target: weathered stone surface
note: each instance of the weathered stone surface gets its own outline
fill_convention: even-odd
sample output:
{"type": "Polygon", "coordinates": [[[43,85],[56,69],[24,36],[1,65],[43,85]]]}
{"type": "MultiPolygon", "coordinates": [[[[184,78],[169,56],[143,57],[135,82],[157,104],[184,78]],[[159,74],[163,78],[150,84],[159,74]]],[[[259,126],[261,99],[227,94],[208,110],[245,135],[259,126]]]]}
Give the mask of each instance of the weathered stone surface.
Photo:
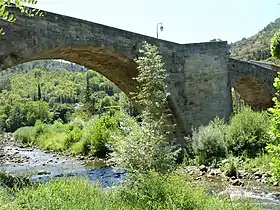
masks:
{"type": "Polygon", "coordinates": [[[216,116],[228,120],[232,109],[231,88],[232,84],[251,105],[259,109],[270,105],[271,91],[266,92],[265,86],[271,86],[274,74],[267,74],[264,67],[257,67],[253,70],[254,64],[249,64],[229,59],[228,46],[226,42],[215,42],[188,44],[178,44],[94,23],[74,18],[48,12],[44,12],[44,17],[28,17],[11,7],[12,12],[16,14],[17,20],[14,24],[0,19],[0,27],[4,28],[6,35],[0,37],[0,70],[28,61],[42,59],[64,59],[87,67],[95,70],[103,75],[113,82],[127,94],[136,90],[136,83],[133,79],[138,73],[134,60],[138,55],[138,51],[142,41],[157,45],[160,53],[163,57],[169,76],[167,82],[168,90],[171,94],[169,102],[180,136],[178,143],[182,143],[184,136],[190,133],[191,129],[207,123],[216,116]],[[258,79],[259,83],[254,79],[248,80],[247,76],[258,79]],[[258,68],[263,69],[257,73],[258,68]],[[263,75],[265,79],[261,79],[263,75]]]}
{"type": "Polygon", "coordinates": [[[256,62],[250,62],[238,60],[230,58],[228,68],[229,72],[229,76],[231,84],[244,100],[246,102],[255,110],[261,110],[269,108],[273,105],[272,98],[275,93],[275,90],[273,86],[273,81],[277,74],[278,69],[277,69],[272,65],[256,62]]]}

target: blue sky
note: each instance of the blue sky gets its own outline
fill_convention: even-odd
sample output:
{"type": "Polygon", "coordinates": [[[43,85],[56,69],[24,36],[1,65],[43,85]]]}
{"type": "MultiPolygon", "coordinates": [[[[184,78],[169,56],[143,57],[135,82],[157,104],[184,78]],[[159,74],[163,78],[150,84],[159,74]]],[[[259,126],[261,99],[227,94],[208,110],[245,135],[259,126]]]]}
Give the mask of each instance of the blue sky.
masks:
{"type": "Polygon", "coordinates": [[[37,8],[86,20],[150,36],[156,36],[156,23],[163,21],[164,31],[159,33],[159,38],[179,43],[203,42],[215,38],[220,38],[229,42],[233,42],[252,35],[256,33],[263,28],[269,23],[280,17],[280,0],[38,0],[37,8]]]}

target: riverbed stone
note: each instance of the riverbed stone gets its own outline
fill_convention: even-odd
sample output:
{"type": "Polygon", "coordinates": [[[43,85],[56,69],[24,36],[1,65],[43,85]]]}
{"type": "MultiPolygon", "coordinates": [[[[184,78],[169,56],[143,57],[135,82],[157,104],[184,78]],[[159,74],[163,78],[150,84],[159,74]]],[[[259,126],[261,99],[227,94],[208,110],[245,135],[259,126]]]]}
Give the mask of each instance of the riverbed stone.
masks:
{"type": "Polygon", "coordinates": [[[234,179],[236,180],[230,180],[230,184],[232,184],[234,186],[244,186],[244,182],[239,179],[234,179]]]}
{"type": "Polygon", "coordinates": [[[39,171],[37,174],[40,175],[46,175],[51,174],[51,172],[44,170],[39,171]]]}
{"type": "Polygon", "coordinates": [[[207,172],[208,171],[208,167],[204,165],[201,165],[199,168],[200,171],[203,172],[207,172]]]}
{"type": "Polygon", "coordinates": [[[258,179],[262,177],[262,173],[259,171],[258,171],[254,173],[255,178],[258,179]]]}

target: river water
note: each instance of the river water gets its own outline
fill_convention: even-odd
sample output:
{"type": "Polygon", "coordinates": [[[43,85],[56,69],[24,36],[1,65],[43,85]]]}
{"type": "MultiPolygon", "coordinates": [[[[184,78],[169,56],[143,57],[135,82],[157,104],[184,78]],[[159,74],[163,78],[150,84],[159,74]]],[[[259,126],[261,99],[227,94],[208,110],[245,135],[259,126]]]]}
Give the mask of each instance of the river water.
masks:
{"type": "MultiPolygon", "coordinates": [[[[28,148],[21,148],[11,143],[7,145],[2,145],[2,149],[0,146],[0,170],[3,170],[17,176],[20,175],[30,175],[32,183],[50,181],[48,180],[64,177],[86,176],[92,182],[97,180],[105,187],[109,187],[113,185],[121,183],[126,177],[125,171],[120,169],[116,169],[105,165],[101,162],[78,160],[70,157],[66,157],[48,152],[41,151],[40,149],[28,148]]],[[[280,189],[278,188],[262,185],[253,182],[244,187],[233,186],[229,185],[222,185],[218,181],[214,181],[206,192],[219,196],[226,196],[232,199],[243,198],[253,199],[252,201],[260,205],[265,209],[280,209],[280,189]]],[[[199,184],[204,184],[201,180],[199,184]]]]}
{"type": "Polygon", "coordinates": [[[83,176],[87,176],[91,182],[98,180],[104,187],[108,187],[119,183],[124,180],[126,176],[125,171],[121,169],[117,169],[107,166],[99,162],[93,161],[83,161],[79,160],[69,157],[65,157],[52,153],[41,151],[40,149],[22,148],[12,145],[2,147],[0,155],[2,162],[0,166],[0,170],[8,172],[9,174],[18,176],[21,175],[27,175],[31,177],[31,183],[50,181],[48,180],[53,179],[64,177],[83,176]],[[103,165],[101,168],[100,165],[103,165]]]}

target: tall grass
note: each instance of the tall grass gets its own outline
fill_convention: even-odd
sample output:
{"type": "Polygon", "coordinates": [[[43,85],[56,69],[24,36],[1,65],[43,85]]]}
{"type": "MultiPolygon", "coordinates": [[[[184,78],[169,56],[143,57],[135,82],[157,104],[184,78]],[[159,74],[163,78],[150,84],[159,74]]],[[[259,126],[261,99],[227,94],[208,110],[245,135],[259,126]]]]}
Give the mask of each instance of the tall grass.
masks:
{"type": "Polygon", "coordinates": [[[35,125],[34,127],[22,127],[15,131],[15,139],[25,145],[37,145],[46,150],[52,150],[60,152],[67,152],[73,154],[83,154],[85,155],[90,154],[99,157],[105,157],[109,151],[112,144],[114,140],[113,136],[124,136],[131,132],[131,125],[135,123],[135,119],[123,113],[117,112],[113,114],[104,114],[98,118],[94,118],[86,122],[80,119],[75,119],[68,124],[64,124],[55,120],[54,124],[45,124],[39,121],[35,125]]]}
{"type": "Polygon", "coordinates": [[[259,209],[246,202],[236,203],[229,200],[222,199],[206,194],[203,188],[198,187],[193,183],[189,179],[186,175],[177,172],[170,175],[161,175],[157,173],[151,173],[149,177],[142,177],[141,181],[138,186],[133,187],[129,184],[109,189],[103,189],[97,184],[90,184],[85,180],[78,179],[54,181],[36,186],[28,187],[16,193],[14,201],[2,209],[12,209],[16,210],[23,209],[54,210],[58,209],[63,210],[86,210],[90,209],[103,210],[126,210],[143,209],[158,210],[181,209],[194,209],[198,210],[203,209],[219,210],[248,209],[259,209]]]}

